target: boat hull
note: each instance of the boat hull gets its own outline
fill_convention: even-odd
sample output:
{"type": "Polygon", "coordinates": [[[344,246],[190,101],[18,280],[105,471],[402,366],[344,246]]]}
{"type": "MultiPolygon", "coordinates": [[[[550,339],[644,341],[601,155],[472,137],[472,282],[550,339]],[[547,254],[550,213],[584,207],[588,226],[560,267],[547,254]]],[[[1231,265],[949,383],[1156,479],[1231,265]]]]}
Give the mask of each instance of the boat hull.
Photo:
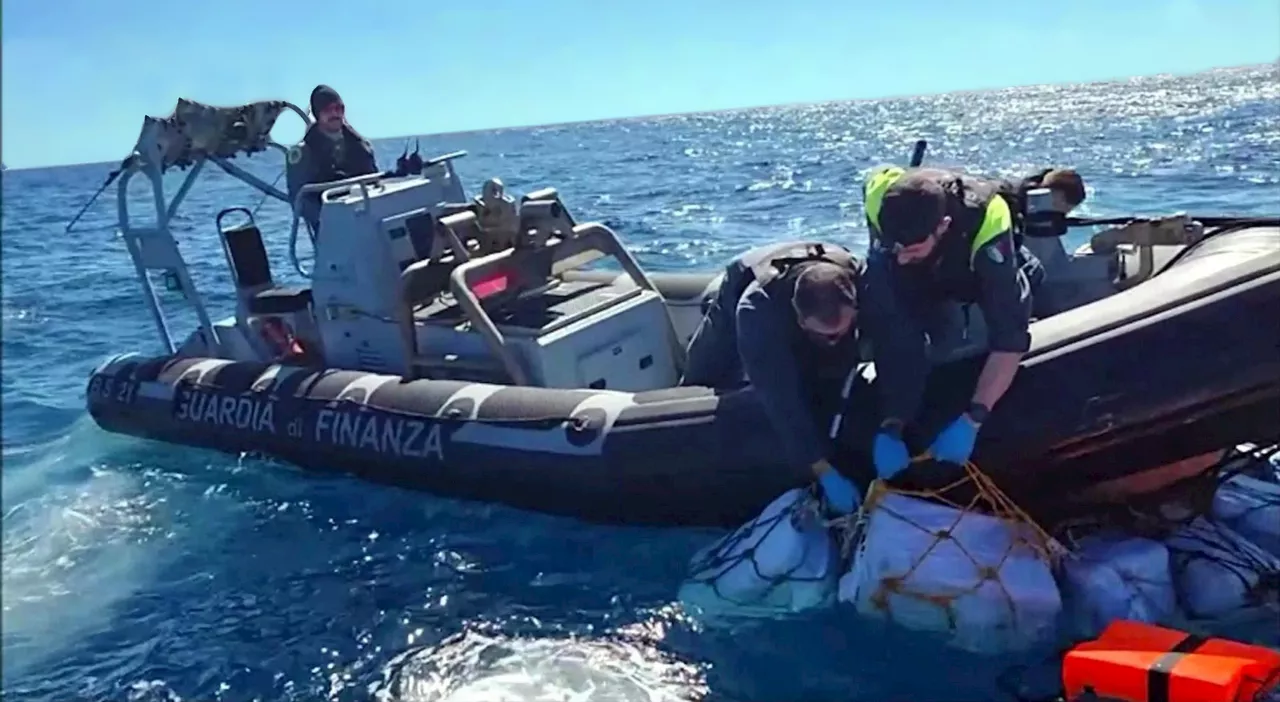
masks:
{"type": "MultiPolygon", "coordinates": [[[[1280,228],[1254,228],[1220,235],[1187,252],[1162,273],[1135,288],[1033,325],[1033,346],[1016,379],[983,427],[973,460],[1022,506],[1049,519],[1088,507],[1073,498],[1092,485],[1149,470],[1246,441],[1270,440],[1280,436],[1280,228]]],[[[971,358],[940,366],[930,377],[920,434],[928,438],[965,408],[984,358],[971,358]]],[[[853,412],[843,434],[854,463],[865,463],[878,412],[853,412]]],[[[940,487],[959,475],[949,464],[926,464],[898,479],[907,487],[940,487]]],[[[855,386],[853,401],[874,404],[873,382],[855,386]]]]}
{"type": "MultiPolygon", "coordinates": [[[[734,525],[786,490],[811,480],[804,469],[782,465],[777,440],[750,388],[722,394],[700,387],[636,393],[513,387],[443,380],[415,380],[355,371],[320,370],[214,359],[130,356],[114,358],[93,372],[86,404],[96,423],[108,431],[184,445],[272,456],[306,468],[351,472],[368,480],[594,521],[652,525],[734,525]]],[[[1149,281],[1117,295],[1034,324],[1034,343],[1012,388],[996,407],[981,434],[974,460],[1025,507],[1048,518],[1078,508],[1062,498],[1097,484],[1231,445],[1280,434],[1280,228],[1255,228],[1208,239],[1149,281]]],[[[839,459],[864,483],[870,478],[868,448],[880,415],[873,366],[867,365],[843,407],[829,397],[823,412],[845,412],[838,444],[839,459]]],[[[937,366],[930,377],[920,436],[928,436],[965,407],[984,358],[975,356],[937,366]]],[[[919,487],[942,486],[958,474],[952,465],[923,463],[895,480],[919,487]]]]}

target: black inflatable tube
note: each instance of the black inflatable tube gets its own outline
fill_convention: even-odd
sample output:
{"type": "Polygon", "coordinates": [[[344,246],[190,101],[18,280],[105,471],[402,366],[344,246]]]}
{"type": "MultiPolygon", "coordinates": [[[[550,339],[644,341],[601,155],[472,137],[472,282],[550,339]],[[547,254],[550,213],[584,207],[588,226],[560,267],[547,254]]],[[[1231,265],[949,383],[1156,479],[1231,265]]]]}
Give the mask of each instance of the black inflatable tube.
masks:
{"type": "Polygon", "coordinates": [[[309,469],[346,471],[372,481],[594,521],[654,525],[720,525],[732,523],[803,479],[802,473],[778,468],[769,426],[749,390],[720,396],[705,388],[684,388],[636,394],[494,386],[451,381],[410,380],[350,371],[323,371],[197,358],[118,357],[91,376],[87,407],[97,423],[108,431],[217,450],[266,454],[309,469]]]}
{"type": "MultiPolygon", "coordinates": [[[[193,358],[131,356],[114,358],[91,374],[87,410],[105,430],[184,445],[267,454],[306,468],[352,472],[368,480],[594,521],[652,525],[736,525],[784,490],[811,480],[804,470],[779,467],[774,436],[750,389],[719,395],[705,388],[682,388],[635,394],[497,386],[440,380],[409,380],[360,372],[294,368],[193,358]]],[[[1046,339],[1027,356],[1016,381],[984,427],[974,460],[1026,508],[1047,517],[1061,513],[1061,497],[1095,484],[1238,443],[1276,435],[1280,426],[1280,248],[1269,249],[1278,234],[1240,232],[1188,254],[1183,262],[1113,305],[1045,321],[1046,339]],[[1214,253],[1232,253],[1219,259],[1246,262],[1218,267],[1214,253]],[[1182,291],[1174,301],[1158,297],[1161,289],[1182,291]],[[1255,261],[1239,253],[1252,247],[1262,252],[1255,261]]],[[[842,465],[865,482],[870,479],[867,449],[880,417],[875,380],[862,378],[853,387],[837,449],[842,465]]],[[[939,367],[931,374],[919,436],[929,436],[964,408],[984,358],[970,358],[939,367]]],[[[905,486],[937,487],[956,478],[956,466],[924,463],[896,479],[905,486]]],[[[820,400],[826,412],[836,411],[834,394],[820,400]]]]}

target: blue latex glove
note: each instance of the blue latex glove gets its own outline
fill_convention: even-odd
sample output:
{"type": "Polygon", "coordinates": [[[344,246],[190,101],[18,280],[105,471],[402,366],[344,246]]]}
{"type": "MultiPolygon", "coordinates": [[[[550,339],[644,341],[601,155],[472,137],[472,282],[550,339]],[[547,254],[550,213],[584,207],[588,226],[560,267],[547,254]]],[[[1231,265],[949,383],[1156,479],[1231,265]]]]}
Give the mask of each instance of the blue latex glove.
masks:
{"type": "Polygon", "coordinates": [[[963,413],[954,420],[937,435],[930,449],[935,459],[945,461],[963,465],[968,460],[973,451],[979,427],[963,413]]]}
{"type": "Polygon", "coordinates": [[[907,467],[910,463],[910,456],[902,439],[887,432],[878,432],[873,441],[873,462],[879,478],[889,479],[907,467]]]}
{"type": "Polygon", "coordinates": [[[849,480],[832,468],[822,473],[819,477],[819,482],[828,503],[838,512],[842,514],[851,514],[857,507],[861,500],[858,490],[849,480]]]}

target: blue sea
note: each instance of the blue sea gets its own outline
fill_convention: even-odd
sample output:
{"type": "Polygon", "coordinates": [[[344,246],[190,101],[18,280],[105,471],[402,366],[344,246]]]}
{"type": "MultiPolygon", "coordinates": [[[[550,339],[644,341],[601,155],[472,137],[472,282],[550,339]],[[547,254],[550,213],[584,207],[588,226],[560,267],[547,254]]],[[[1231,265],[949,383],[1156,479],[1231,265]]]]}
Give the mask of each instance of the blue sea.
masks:
{"type": "MultiPolygon", "coordinates": [[[[122,241],[114,234],[114,189],[97,202],[70,235],[63,228],[116,163],[3,173],[3,696],[12,701],[476,700],[961,701],[993,695],[995,675],[1008,663],[954,653],[923,636],[866,623],[840,610],[727,630],[705,626],[684,613],[674,598],[692,554],[722,531],[606,527],[302,472],[282,464],[107,435],[82,410],[86,374],[106,356],[125,351],[161,350],[122,241]]],[[[754,243],[809,235],[860,247],[866,242],[858,180],[873,164],[905,161],[916,138],[929,140],[928,162],[1015,176],[1049,165],[1075,166],[1089,182],[1083,214],[1190,213],[1275,214],[1280,204],[1280,68],[1270,65],[1104,83],[792,106],[421,137],[424,156],[465,148],[458,170],[473,194],[487,177],[498,176],[517,194],[554,185],[578,218],[610,223],[650,270],[707,270],[754,243]]],[[[228,205],[258,206],[259,194],[210,167],[174,222],[201,291],[219,314],[231,312],[230,283],[214,229],[214,213],[228,205]]],[[[287,209],[272,200],[258,210],[279,277],[287,277],[287,209]]],[[[273,153],[241,161],[270,183],[281,172],[281,159],[273,153]]],[[[378,141],[380,164],[390,168],[405,139],[378,141]]],[[[138,178],[136,201],[147,202],[138,178]]]]}

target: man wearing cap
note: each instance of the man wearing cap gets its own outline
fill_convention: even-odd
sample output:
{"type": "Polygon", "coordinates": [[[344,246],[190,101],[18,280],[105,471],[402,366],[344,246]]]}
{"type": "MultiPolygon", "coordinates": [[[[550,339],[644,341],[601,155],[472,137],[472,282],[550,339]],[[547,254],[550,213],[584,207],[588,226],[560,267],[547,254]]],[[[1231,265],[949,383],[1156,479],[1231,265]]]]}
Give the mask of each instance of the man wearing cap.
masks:
{"type": "Polygon", "coordinates": [[[807,466],[817,477],[829,504],[839,512],[852,513],[859,501],[857,489],[826,459],[830,448],[813,415],[811,397],[839,386],[858,360],[856,324],[862,262],[840,246],[815,242],[787,242],[759,247],[743,253],[728,264],[718,290],[689,343],[685,373],[680,384],[729,389],[751,383],[793,466],[807,466]]]}
{"type": "MultiPolygon", "coordinates": [[[[310,105],[315,122],[308,130],[300,143],[291,148],[288,154],[287,185],[291,203],[295,199],[299,190],[305,185],[334,181],[378,172],[374,151],[369,141],[363,138],[345,119],[345,106],[337,91],[326,85],[319,85],[311,92],[310,105]]],[[[314,233],[319,230],[320,193],[313,193],[303,198],[301,209],[303,217],[314,233]]]]}
{"type": "Polygon", "coordinates": [[[1023,178],[1001,182],[1001,191],[1017,203],[1017,213],[1026,213],[1026,198],[1028,191],[1038,188],[1048,189],[1051,193],[1053,209],[1065,215],[1084,202],[1087,195],[1083,179],[1074,169],[1053,167],[1042,169],[1023,178]]]}
{"type": "Polygon", "coordinates": [[[1031,292],[1042,276],[1037,259],[1014,242],[1015,215],[998,182],[940,169],[885,167],[871,173],[863,190],[872,243],[865,272],[864,323],[873,351],[886,417],[873,441],[873,457],[878,475],[888,478],[908,466],[910,458],[902,437],[903,428],[912,423],[919,408],[929,368],[927,346],[948,332],[945,319],[948,302],[977,303],[986,323],[989,355],[967,408],[935,437],[929,449],[937,460],[963,463],[970,458],[980,428],[991,409],[1008,389],[1030,344],[1031,292]]]}

